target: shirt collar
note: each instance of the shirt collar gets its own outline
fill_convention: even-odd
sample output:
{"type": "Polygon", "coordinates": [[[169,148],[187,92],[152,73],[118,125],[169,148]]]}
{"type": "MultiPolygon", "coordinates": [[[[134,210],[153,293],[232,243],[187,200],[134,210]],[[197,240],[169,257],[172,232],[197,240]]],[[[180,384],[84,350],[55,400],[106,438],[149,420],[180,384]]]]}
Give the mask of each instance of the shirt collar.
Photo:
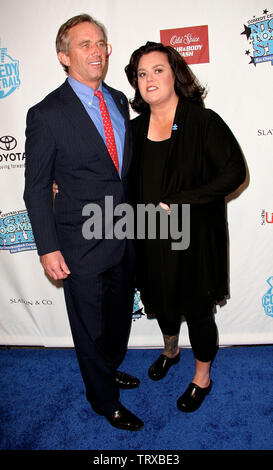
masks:
{"type": "MultiPolygon", "coordinates": [[[[94,89],[82,83],[75,79],[70,76],[68,76],[68,82],[81,101],[89,105],[89,106],[93,104],[94,93],[94,89]]],[[[104,91],[102,85],[102,81],[101,81],[97,90],[99,90],[102,92],[104,91]]]]}

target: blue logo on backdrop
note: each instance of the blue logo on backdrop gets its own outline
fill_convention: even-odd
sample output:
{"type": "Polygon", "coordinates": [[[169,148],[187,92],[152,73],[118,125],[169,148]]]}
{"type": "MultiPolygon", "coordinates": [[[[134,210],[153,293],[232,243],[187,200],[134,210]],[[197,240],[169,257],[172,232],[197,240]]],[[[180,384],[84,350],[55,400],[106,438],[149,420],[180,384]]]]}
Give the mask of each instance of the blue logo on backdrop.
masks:
{"type": "Polygon", "coordinates": [[[26,210],[22,210],[20,211],[14,211],[10,213],[6,214],[0,214],[0,250],[8,250],[12,253],[31,250],[35,250],[36,246],[29,217],[26,210]]]}
{"type": "Polygon", "coordinates": [[[18,88],[20,84],[19,71],[19,61],[14,59],[7,54],[7,48],[0,48],[0,98],[5,98],[13,92],[18,88]]]}
{"type": "Polygon", "coordinates": [[[143,306],[141,306],[141,303],[140,292],[135,289],[134,296],[133,313],[133,319],[134,321],[144,315],[142,312],[143,306]]]}
{"type": "Polygon", "coordinates": [[[246,50],[245,54],[251,58],[250,64],[252,64],[256,67],[257,64],[266,62],[271,61],[271,65],[273,65],[273,14],[266,9],[264,9],[261,14],[257,16],[253,16],[253,18],[247,21],[247,24],[244,24],[244,30],[241,34],[246,36],[246,38],[249,42],[250,46],[253,50],[252,55],[250,49],[246,50]]]}
{"type": "Polygon", "coordinates": [[[273,276],[272,276],[267,279],[267,282],[270,287],[267,292],[266,292],[262,298],[262,303],[265,310],[265,313],[270,316],[273,317],[273,276]]]}

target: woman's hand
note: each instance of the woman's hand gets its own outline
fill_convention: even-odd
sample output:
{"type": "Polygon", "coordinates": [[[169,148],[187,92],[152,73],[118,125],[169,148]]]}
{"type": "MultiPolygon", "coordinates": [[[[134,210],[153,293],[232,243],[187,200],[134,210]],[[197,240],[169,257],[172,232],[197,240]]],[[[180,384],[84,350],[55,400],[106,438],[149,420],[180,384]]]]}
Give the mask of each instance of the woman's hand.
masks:
{"type": "Polygon", "coordinates": [[[168,211],[168,215],[170,215],[170,208],[167,204],[160,202],[160,205],[163,209],[168,211]]]}
{"type": "Polygon", "coordinates": [[[53,199],[59,191],[58,190],[58,186],[56,182],[54,180],[52,186],[53,195],[53,199]]]}

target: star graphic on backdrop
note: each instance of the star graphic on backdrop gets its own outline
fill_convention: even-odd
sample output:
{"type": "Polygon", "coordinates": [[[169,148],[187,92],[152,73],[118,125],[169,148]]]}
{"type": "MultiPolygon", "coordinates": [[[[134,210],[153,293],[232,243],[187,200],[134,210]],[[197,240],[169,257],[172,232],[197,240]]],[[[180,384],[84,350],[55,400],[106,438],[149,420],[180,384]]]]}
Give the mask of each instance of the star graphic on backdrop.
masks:
{"type": "Polygon", "coordinates": [[[268,12],[268,10],[266,8],[264,11],[263,9],[263,14],[267,14],[268,12]]]}
{"type": "Polygon", "coordinates": [[[245,53],[245,55],[249,55],[250,53],[250,51],[248,49],[245,53]]]}
{"type": "Polygon", "coordinates": [[[245,34],[248,40],[251,34],[251,29],[245,25],[244,24],[244,28],[245,28],[243,32],[240,34],[243,35],[245,34]]]}
{"type": "Polygon", "coordinates": [[[254,57],[250,56],[251,57],[251,61],[248,63],[251,64],[253,63],[255,66],[256,68],[256,64],[254,60],[254,57]]]}

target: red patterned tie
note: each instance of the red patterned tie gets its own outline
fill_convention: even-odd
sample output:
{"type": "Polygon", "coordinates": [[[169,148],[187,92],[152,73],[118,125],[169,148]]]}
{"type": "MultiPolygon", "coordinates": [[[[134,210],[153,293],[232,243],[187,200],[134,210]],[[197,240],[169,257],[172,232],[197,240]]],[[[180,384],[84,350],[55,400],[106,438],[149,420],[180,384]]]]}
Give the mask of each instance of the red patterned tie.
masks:
{"type": "Polygon", "coordinates": [[[113,129],[109,113],[105,102],[101,91],[97,90],[93,94],[99,98],[99,104],[104,128],[107,147],[109,153],[112,159],[117,170],[118,172],[119,170],[119,166],[117,150],[115,140],[113,129]]]}

